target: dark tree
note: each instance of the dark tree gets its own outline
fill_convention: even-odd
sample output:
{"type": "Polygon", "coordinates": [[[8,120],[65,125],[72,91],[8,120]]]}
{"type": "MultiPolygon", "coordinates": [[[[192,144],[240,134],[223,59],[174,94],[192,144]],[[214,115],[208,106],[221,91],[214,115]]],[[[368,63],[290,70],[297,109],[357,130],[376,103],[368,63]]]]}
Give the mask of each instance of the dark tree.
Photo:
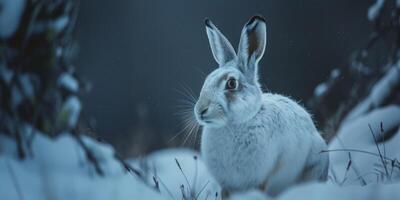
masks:
{"type": "Polygon", "coordinates": [[[80,138],[81,131],[78,127],[82,106],[79,98],[85,86],[76,74],[72,61],[77,49],[73,37],[79,2],[75,0],[43,0],[37,1],[30,0],[26,1],[3,1],[3,19],[8,20],[13,24],[6,25],[2,24],[3,31],[1,36],[0,51],[0,133],[5,134],[16,140],[19,159],[23,159],[27,156],[33,156],[30,148],[36,133],[44,134],[50,137],[54,137],[62,133],[72,133],[86,153],[87,157],[95,166],[97,172],[101,175],[102,171],[93,155],[80,138]],[[7,17],[7,12],[11,14],[7,17]]]}

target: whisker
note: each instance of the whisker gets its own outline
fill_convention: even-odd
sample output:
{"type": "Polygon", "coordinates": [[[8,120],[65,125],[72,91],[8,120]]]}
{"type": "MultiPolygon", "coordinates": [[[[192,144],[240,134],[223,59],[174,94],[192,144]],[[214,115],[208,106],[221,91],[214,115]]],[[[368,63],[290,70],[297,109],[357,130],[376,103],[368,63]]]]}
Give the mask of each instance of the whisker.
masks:
{"type": "Polygon", "coordinates": [[[194,123],[194,125],[191,135],[191,137],[192,135],[191,140],[192,141],[192,139],[193,137],[193,141],[192,143],[191,141],[190,143],[191,147],[194,148],[196,147],[198,129],[199,125],[196,123],[194,123]]]}
{"type": "Polygon", "coordinates": [[[189,93],[193,98],[195,101],[197,98],[194,91],[189,87],[187,87],[187,89],[189,93]]]}
{"type": "Polygon", "coordinates": [[[201,68],[197,67],[196,68],[195,66],[191,68],[195,69],[199,74],[200,72],[201,77],[204,79],[207,75],[201,68]]]}
{"type": "Polygon", "coordinates": [[[184,145],[195,130],[196,129],[198,129],[198,125],[194,117],[193,112],[188,112],[182,111],[186,114],[182,114],[182,121],[183,127],[181,131],[180,131],[171,138],[168,142],[170,142],[183,133],[187,133],[186,134],[184,138],[184,141],[182,145],[184,145]]]}
{"type": "MultiPolygon", "coordinates": [[[[186,134],[184,138],[183,143],[181,143],[181,146],[184,146],[188,138],[189,138],[190,132],[186,134]]],[[[192,125],[191,124],[191,126],[192,126],[192,125]]],[[[189,129],[190,129],[190,128],[189,127],[189,129]]]]}
{"type": "Polygon", "coordinates": [[[197,122],[194,113],[194,107],[197,101],[197,98],[193,90],[185,84],[181,84],[179,89],[173,89],[182,96],[178,101],[180,105],[176,105],[177,111],[172,114],[180,117],[181,121],[178,125],[182,127],[181,130],[170,139],[167,141],[170,142],[180,136],[184,133],[183,139],[182,146],[187,144],[191,145],[195,145],[197,141],[197,136],[200,126],[197,122]]]}
{"type": "Polygon", "coordinates": [[[192,134],[193,132],[193,128],[194,130],[195,124],[193,123],[191,123],[191,126],[187,135],[182,145],[186,145],[185,144],[192,134]]]}
{"type": "Polygon", "coordinates": [[[187,118],[189,116],[191,117],[193,115],[193,111],[192,110],[188,110],[189,109],[185,110],[177,111],[174,113],[172,114],[175,115],[182,116],[182,118],[187,118]]]}
{"type": "Polygon", "coordinates": [[[185,84],[182,84],[183,91],[187,93],[192,100],[196,101],[196,99],[197,99],[195,94],[194,94],[193,90],[189,89],[191,88],[185,84]]]}
{"type": "Polygon", "coordinates": [[[177,92],[185,98],[181,99],[180,99],[177,101],[185,104],[190,104],[188,105],[194,104],[196,103],[196,99],[192,96],[188,94],[181,91],[177,92]]]}
{"type": "Polygon", "coordinates": [[[200,126],[199,126],[197,123],[195,132],[194,137],[194,144],[195,142],[194,147],[196,147],[198,143],[197,142],[197,134],[198,136],[200,126]]]}
{"type": "Polygon", "coordinates": [[[196,102],[191,100],[183,99],[179,100],[176,101],[180,103],[179,105],[176,105],[176,107],[191,106],[195,105],[196,102]]]}
{"type": "Polygon", "coordinates": [[[193,139],[193,143],[192,148],[195,148],[197,144],[197,135],[199,130],[199,126],[196,122],[195,127],[193,130],[193,137],[194,135],[193,139]]]}
{"type": "MultiPolygon", "coordinates": [[[[187,84],[183,83],[180,83],[180,88],[175,88],[174,90],[179,93],[184,95],[187,96],[195,97],[196,96],[194,93],[187,84]]],[[[193,98],[195,99],[197,98],[193,98]]]]}
{"type": "Polygon", "coordinates": [[[176,107],[177,109],[176,113],[177,112],[189,112],[193,114],[194,112],[194,106],[191,106],[187,105],[189,106],[185,106],[181,105],[183,106],[178,106],[176,107]]]}
{"type": "Polygon", "coordinates": [[[170,139],[167,141],[169,143],[175,139],[175,138],[183,133],[185,133],[185,132],[188,128],[190,126],[190,122],[188,121],[184,121],[183,124],[183,129],[181,130],[170,139]]]}

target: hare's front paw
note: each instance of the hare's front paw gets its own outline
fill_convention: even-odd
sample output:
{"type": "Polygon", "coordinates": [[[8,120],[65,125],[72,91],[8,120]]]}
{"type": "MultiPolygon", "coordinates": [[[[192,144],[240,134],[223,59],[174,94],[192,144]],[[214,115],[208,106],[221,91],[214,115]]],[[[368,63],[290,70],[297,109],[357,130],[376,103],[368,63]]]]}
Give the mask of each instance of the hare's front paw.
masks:
{"type": "Polygon", "coordinates": [[[229,199],[230,194],[229,190],[225,189],[227,188],[222,188],[221,193],[221,200],[225,200],[229,199]]]}

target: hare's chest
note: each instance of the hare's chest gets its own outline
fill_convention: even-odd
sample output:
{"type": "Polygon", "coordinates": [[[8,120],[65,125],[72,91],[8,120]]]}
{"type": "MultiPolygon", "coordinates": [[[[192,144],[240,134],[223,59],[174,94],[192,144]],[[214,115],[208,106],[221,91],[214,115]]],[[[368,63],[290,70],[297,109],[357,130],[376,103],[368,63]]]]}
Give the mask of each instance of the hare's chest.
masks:
{"type": "Polygon", "coordinates": [[[209,170],[223,186],[234,189],[237,188],[249,187],[254,187],[262,183],[268,174],[269,168],[272,168],[274,157],[268,154],[272,151],[273,146],[269,145],[271,139],[265,131],[268,131],[263,129],[251,130],[247,129],[246,131],[240,129],[230,130],[221,129],[217,131],[205,129],[203,133],[201,148],[203,159],[204,159],[209,170]]]}

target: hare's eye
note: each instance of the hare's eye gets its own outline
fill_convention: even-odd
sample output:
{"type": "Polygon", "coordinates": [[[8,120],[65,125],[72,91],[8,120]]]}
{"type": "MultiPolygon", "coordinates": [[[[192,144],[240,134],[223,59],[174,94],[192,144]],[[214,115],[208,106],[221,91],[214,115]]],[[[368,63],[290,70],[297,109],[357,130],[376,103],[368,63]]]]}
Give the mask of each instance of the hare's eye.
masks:
{"type": "Polygon", "coordinates": [[[229,90],[233,90],[237,88],[238,83],[236,82],[238,81],[233,78],[230,78],[226,83],[225,89],[229,90]]]}

